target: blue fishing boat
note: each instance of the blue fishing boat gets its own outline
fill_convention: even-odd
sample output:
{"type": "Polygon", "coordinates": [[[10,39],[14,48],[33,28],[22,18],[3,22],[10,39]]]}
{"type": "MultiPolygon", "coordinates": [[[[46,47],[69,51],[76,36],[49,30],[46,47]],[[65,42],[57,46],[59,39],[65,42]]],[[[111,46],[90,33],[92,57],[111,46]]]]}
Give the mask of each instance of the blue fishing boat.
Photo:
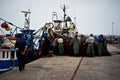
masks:
{"type": "Polygon", "coordinates": [[[7,49],[0,49],[0,74],[10,70],[18,66],[17,58],[16,55],[16,51],[15,50],[7,49]]]}

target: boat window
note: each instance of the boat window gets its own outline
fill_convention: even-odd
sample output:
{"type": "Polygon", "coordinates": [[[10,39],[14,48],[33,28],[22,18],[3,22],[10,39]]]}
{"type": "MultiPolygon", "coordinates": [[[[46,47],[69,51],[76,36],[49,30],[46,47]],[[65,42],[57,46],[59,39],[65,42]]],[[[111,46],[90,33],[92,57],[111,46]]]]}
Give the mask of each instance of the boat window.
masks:
{"type": "Polygon", "coordinates": [[[16,56],[15,55],[14,53],[16,52],[12,51],[11,52],[11,57],[12,59],[16,56]]]}
{"type": "Polygon", "coordinates": [[[3,51],[2,59],[3,58],[5,58],[5,51],[3,51]]]}
{"type": "Polygon", "coordinates": [[[9,56],[9,52],[7,50],[7,57],[6,58],[10,57],[9,56]]]}

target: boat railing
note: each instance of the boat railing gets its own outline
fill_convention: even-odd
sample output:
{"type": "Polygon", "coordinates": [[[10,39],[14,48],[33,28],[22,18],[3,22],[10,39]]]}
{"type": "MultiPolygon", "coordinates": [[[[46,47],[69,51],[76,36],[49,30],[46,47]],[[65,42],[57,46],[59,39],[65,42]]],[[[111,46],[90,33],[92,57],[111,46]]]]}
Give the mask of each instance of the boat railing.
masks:
{"type": "Polygon", "coordinates": [[[17,59],[16,55],[16,51],[15,51],[8,49],[0,49],[0,60],[12,60],[17,59]]]}

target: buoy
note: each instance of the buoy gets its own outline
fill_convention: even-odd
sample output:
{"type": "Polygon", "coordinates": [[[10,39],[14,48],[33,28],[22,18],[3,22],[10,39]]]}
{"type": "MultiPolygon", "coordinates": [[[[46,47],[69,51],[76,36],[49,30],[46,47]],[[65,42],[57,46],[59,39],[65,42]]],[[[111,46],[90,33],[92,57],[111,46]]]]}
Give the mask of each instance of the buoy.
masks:
{"type": "Polygon", "coordinates": [[[4,29],[7,31],[11,30],[10,29],[10,27],[8,26],[4,29]]]}
{"type": "Polygon", "coordinates": [[[2,23],[1,26],[3,28],[7,28],[8,27],[8,23],[7,25],[6,22],[2,23]]]}

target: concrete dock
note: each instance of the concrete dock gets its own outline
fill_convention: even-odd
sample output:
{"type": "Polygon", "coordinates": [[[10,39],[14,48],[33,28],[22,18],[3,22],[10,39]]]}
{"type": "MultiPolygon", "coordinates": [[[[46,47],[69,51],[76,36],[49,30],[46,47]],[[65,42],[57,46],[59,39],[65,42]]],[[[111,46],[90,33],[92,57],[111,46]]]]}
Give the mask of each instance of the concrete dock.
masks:
{"type": "Polygon", "coordinates": [[[108,47],[109,52],[111,52],[112,56],[108,56],[94,57],[77,57],[61,56],[57,56],[51,57],[41,58],[26,65],[26,67],[25,71],[20,72],[19,73],[18,68],[12,70],[1,75],[0,76],[0,80],[119,80],[120,78],[120,55],[115,52],[120,52],[120,49],[117,48],[109,44],[108,47]]]}

